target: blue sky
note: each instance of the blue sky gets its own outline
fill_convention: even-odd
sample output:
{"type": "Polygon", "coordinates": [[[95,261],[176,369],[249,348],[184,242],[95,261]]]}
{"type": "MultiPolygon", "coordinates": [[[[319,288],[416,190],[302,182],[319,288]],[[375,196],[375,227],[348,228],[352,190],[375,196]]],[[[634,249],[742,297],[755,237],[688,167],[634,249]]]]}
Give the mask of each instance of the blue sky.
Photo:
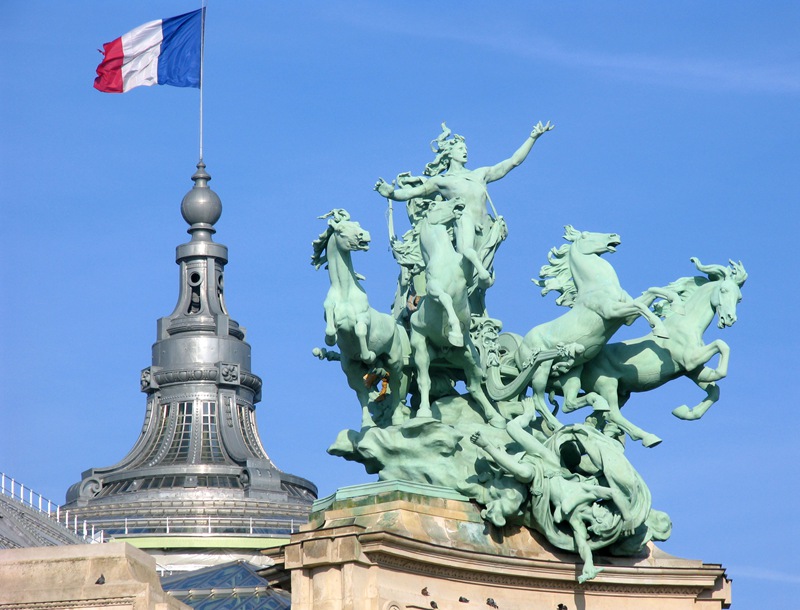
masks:
{"type": "MultiPolygon", "coordinates": [[[[693,273],[692,255],[709,264],[741,259],[750,274],[734,328],[708,331],[705,339],[723,338],[733,348],[729,376],[721,382],[721,399],[700,422],[682,422],[669,413],[676,405],[699,402],[702,393],[685,379],[630,400],[627,416],[666,440],[654,450],[631,446],[627,454],[651,487],[654,506],[671,514],[674,534],[662,547],[671,554],[724,564],[734,581],[734,609],[773,607],[800,596],[793,551],[800,529],[792,512],[799,504],[796,437],[800,424],[789,381],[800,377],[797,355],[798,142],[800,138],[800,8],[792,2],[568,2],[313,3],[211,2],[206,32],[205,159],[224,208],[216,239],[230,248],[225,297],[232,316],[249,331],[254,370],[265,382],[257,419],[266,449],[281,469],[315,480],[324,496],[339,487],[372,480],[361,468],[324,453],[340,429],[359,425],[359,408],[337,365],[313,360],[310,349],[323,343],[322,305],[328,277],[309,266],[310,244],[324,226],[316,216],[343,206],[373,234],[372,249],[355,257],[374,308],[388,309],[397,273],[387,247],[384,200],[370,190],[377,178],[423,169],[442,120],[468,140],[471,167],[497,163],[515,151],[538,120],[557,125],[537,143],[527,162],[489,190],[511,231],[496,260],[497,280],[487,299],[490,313],[519,334],[563,312],[531,284],[550,247],[561,244],[562,226],[621,233],[623,244],[610,258],[630,294],[693,273]]],[[[0,470],[58,502],[84,469],[109,465],[124,457],[141,429],[145,403],[138,372],[149,364],[156,319],[171,312],[178,294],[174,247],[188,238],[178,209],[197,161],[198,91],[154,86],[119,95],[100,94],[91,87],[102,44],[147,21],[195,9],[195,2],[46,2],[5,0],[0,25],[0,173],[3,191],[2,390],[0,470]]],[[[648,330],[641,320],[617,337],[643,336],[648,330]]]]}

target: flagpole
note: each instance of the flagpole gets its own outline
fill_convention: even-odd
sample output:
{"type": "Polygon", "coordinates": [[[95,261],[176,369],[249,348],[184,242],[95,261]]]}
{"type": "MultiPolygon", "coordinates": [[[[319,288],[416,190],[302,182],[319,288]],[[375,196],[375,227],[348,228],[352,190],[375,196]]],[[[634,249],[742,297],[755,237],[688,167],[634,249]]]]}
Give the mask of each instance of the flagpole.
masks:
{"type": "Polygon", "coordinates": [[[201,42],[200,65],[200,96],[199,119],[199,161],[203,163],[203,97],[204,75],[204,36],[205,26],[206,0],[201,0],[201,42]]]}

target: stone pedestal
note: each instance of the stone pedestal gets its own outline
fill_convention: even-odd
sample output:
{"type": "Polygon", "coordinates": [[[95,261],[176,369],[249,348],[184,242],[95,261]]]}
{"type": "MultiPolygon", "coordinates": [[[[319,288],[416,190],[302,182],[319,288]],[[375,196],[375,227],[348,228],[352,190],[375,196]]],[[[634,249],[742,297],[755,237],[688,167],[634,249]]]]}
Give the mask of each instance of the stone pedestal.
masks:
{"type": "Polygon", "coordinates": [[[188,606],[164,592],[157,574],[155,560],[143,552],[125,543],[116,542],[105,544],[84,544],[4,550],[0,550],[0,610],[98,610],[112,608],[116,610],[192,610],[188,606]]]}
{"type": "Polygon", "coordinates": [[[730,606],[730,583],[722,566],[673,557],[651,545],[637,558],[596,556],[596,564],[605,568],[595,579],[584,584],[576,582],[581,566],[576,555],[555,550],[542,536],[519,527],[494,528],[481,519],[479,506],[450,490],[396,481],[344,488],[315,504],[309,523],[285,548],[285,566],[291,573],[293,610],[484,610],[488,608],[503,610],[718,610],[730,606]]]}

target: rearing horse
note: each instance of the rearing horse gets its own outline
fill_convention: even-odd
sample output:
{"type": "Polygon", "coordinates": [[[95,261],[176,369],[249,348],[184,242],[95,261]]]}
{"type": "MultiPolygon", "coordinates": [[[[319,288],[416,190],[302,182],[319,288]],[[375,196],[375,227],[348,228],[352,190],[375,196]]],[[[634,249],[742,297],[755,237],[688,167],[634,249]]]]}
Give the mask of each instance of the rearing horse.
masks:
{"type": "Polygon", "coordinates": [[[362,427],[375,425],[368,408],[370,390],[363,377],[373,371],[377,361],[389,374],[390,401],[387,408],[392,412],[392,424],[401,424],[404,418],[399,408],[407,382],[403,370],[411,351],[406,333],[393,317],[370,308],[366,293],[358,280],[363,279],[353,270],[351,251],[367,251],[371,237],[357,222],[350,221],[349,213],[342,209],[335,209],[320,218],[329,218],[328,227],[313,244],[312,264],[317,269],[327,264],[331,285],[324,302],[326,326],[325,343],[330,346],[337,344],[341,352],[340,364],[350,386],[357,394],[362,410],[362,427]]]}
{"type": "Polygon", "coordinates": [[[552,377],[557,378],[563,390],[565,412],[590,404],[600,410],[607,409],[602,398],[592,393],[579,395],[581,385],[580,376],[583,365],[594,357],[622,325],[640,316],[647,320],[656,335],[666,337],[668,333],[661,321],[647,308],[657,296],[648,292],[635,300],[621,288],[615,269],[600,255],[614,251],[621,242],[618,233],[579,232],[567,224],[563,238],[571,243],[552,249],[548,258],[550,264],[543,267],[539,277],[550,278],[540,282],[544,294],[552,290],[562,292],[556,303],[572,307],[569,311],[554,320],[534,327],[519,343],[512,357],[520,374],[508,384],[503,383],[499,367],[490,367],[486,386],[490,396],[497,401],[518,397],[531,384],[535,408],[542,413],[545,409],[544,396],[552,377]]]}
{"type": "Polygon", "coordinates": [[[719,265],[704,265],[696,258],[691,258],[697,269],[709,277],[683,277],[666,287],[680,296],[682,306],[680,311],[663,303],[656,303],[656,312],[664,315],[664,324],[670,335],[667,340],[651,333],[643,337],[605,345],[594,359],[584,365],[581,376],[581,385],[586,392],[596,392],[606,400],[610,408],[606,418],[615,423],[634,440],[641,440],[645,446],[652,447],[661,442],[660,438],[637,427],[621,415],[620,410],[633,393],[649,391],[681,376],[686,376],[706,392],[706,398],[693,408],[683,405],[673,410],[673,414],[684,420],[697,420],[718,400],[720,392],[715,382],[727,376],[730,348],[723,340],[717,340],[705,345],[702,335],[716,316],[719,328],[731,326],[737,321],[736,308],[742,297],[741,288],[747,278],[747,273],[742,264],[729,261],[730,267],[719,265]],[[720,355],[718,367],[714,368],[705,366],[716,353],[720,355]]]}
{"type": "Polygon", "coordinates": [[[413,356],[416,367],[420,401],[417,417],[431,417],[430,398],[431,381],[429,371],[431,360],[440,356],[465,373],[467,390],[481,408],[487,421],[494,427],[505,428],[505,420],[491,404],[482,387],[483,373],[479,365],[479,355],[469,335],[470,325],[470,314],[467,283],[463,268],[463,255],[456,252],[445,225],[455,222],[465,208],[463,202],[457,198],[452,200],[431,202],[426,215],[418,222],[421,253],[425,264],[426,293],[422,298],[418,309],[410,317],[411,334],[410,339],[413,356]]]}

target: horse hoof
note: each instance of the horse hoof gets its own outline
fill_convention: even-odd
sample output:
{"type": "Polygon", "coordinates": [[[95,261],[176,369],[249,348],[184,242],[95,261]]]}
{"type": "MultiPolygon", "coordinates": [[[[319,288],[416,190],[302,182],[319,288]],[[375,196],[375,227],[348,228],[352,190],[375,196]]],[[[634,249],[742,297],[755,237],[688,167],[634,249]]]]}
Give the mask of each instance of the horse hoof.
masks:
{"type": "Polygon", "coordinates": [[[464,347],[464,341],[463,334],[454,332],[448,333],[448,342],[455,347],[464,347]]]}
{"type": "Polygon", "coordinates": [[[675,416],[683,420],[690,420],[695,419],[691,416],[692,412],[691,409],[686,405],[681,405],[673,410],[672,413],[675,416]]]}
{"type": "Polygon", "coordinates": [[[660,328],[654,328],[652,331],[655,336],[659,338],[666,339],[670,339],[670,335],[667,329],[662,327],[658,327],[660,328]]]}
{"type": "Polygon", "coordinates": [[[650,448],[654,447],[658,445],[662,442],[661,438],[653,434],[647,434],[642,437],[642,443],[644,447],[650,448]]]}

